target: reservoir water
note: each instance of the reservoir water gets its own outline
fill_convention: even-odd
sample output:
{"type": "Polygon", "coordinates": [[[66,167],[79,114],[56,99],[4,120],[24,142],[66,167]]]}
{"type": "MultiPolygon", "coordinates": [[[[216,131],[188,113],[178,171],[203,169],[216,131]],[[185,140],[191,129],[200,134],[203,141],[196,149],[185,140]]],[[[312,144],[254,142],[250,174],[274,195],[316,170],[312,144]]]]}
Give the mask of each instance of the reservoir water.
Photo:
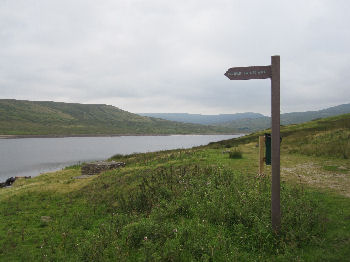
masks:
{"type": "Polygon", "coordinates": [[[184,148],[189,148],[194,146],[205,145],[211,142],[223,140],[241,136],[242,135],[173,135],[169,136],[131,136],[109,137],[75,137],[53,138],[32,138],[10,139],[0,139],[0,182],[4,182],[7,178],[17,176],[36,176],[42,173],[58,170],[70,165],[85,162],[99,160],[105,160],[115,154],[129,154],[137,152],[148,152],[171,149],[184,148]]]}

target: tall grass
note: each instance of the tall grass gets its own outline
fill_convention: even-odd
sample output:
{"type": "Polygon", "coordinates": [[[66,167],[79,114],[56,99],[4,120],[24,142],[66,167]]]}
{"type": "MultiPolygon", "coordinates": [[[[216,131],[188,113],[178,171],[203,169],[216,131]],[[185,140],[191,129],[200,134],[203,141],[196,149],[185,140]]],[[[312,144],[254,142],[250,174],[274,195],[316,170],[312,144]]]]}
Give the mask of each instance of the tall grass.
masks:
{"type": "Polygon", "coordinates": [[[60,260],[68,253],[80,260],[95,261],[104,261],[111,259],[150,261],[154,260],[171,261],[223,261],[268,259],[277,256],[287,258],[296,250],[312,243],[316,237],[318,240],[323,237],[323,229],[326,223],[325,215],[312,198],[310,194],[299,188],[283,185],[282,190],[283,223],[280,234],[273,233],[270,226],[270,180],[266,178],[257,178],[219,167],[202,167],[194,164],[176,167],[164,167],[137,171],[137,178],[111,172],[80,192],[88,200],[90,208],[82,210],[82,214],[76,217],[70,216],[71,228],[83,226],[91,232],[87,234],[72,234],[65,223],[59,223],[51,226],[51,234],[65,242],[59,246],[55,237],[49,237],[42,249],[49,260],[60,260]],[[97,218],[98,211],[94,210],[102,207],[106,209],[105,217],[97,218]],[[98,226],[94,227],[95,222],[91,218],[102,220],[98,226]]]}
{"type": "Polygon", "coordinates": [[[336,130],[326,131],[310,134],[301,134],[290,136],[287,141],[287,145],[284,147],[291,153],[298,153],[307,155],[312,156],[320,156],[340,158],[347,159],[350,157],[350,130],[342,129],[338,129],[336,130]]]}

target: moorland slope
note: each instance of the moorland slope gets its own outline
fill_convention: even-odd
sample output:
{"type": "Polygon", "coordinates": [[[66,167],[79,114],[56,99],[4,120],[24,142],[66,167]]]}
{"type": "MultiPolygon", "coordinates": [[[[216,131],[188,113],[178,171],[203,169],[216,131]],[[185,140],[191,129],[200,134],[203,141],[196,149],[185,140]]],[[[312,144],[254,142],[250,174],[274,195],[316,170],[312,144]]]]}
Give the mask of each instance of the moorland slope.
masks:
{"type": "Polygon", "coordinates": [[[141,116],[125,111],[113,106],[100,104],[86,104],[68,103],[44,101],[31,101],[0,99],[0,135],[91,135],[148,134],[202,134],[225,133],[234,133],[232,128],[208,126],[186,123],[182,123],[141,116]]]}

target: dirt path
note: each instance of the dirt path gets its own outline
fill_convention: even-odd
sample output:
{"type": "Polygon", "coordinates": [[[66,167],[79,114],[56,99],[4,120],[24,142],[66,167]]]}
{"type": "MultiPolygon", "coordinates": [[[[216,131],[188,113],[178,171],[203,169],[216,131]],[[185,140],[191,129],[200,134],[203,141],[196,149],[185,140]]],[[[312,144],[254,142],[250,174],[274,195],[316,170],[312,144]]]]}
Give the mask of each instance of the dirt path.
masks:
{"type": "Polygon", "coordinates": [[[287,155],[283,157],[281,163],[281,176],[283,180],[300,183],[307,184],[313,187],[328,189],[350,198],[350,161],[345,159],[325,159],[312,157],[287,155]]]}

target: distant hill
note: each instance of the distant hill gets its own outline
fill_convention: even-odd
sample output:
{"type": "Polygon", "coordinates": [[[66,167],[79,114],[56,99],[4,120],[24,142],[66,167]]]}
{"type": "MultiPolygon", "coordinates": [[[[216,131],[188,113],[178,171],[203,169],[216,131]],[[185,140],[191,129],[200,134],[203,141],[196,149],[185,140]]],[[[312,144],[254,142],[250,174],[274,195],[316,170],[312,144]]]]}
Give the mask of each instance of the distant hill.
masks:
{"type": "Polygon", "coordinates": [[[6,99],[0,99],[0,135],[87,135],[120,134],[196,134],[201,133],[205,134],[212,133],[233,133],[232,129],[224,127],[203,126],[195,124],[174,122],[160,119],[152,118],[130,113],[113,106],[100,104],[84,104],[41,101],[43,102],[6,99]]]}
{"type": "Polygon", "coordinates": [[[167,120],[187,123],[191,123],[207,125],[216,125],[218,124],[236,120],[241,119],[251,118],[252,119],[264,117],[264,115],[257,113],[248,112],[244,113],[229,114],[209,115],[196,114],[180,113],[139,113],[139,115],[151,117],[159,118],[167,120]]]}
{"type": "MultiPolygon", "coordinates": [[[[297,112],[281,114],[281,124],[284,125],[293,124],[297,124],[317,119],[330,117],[348,113],[350,113],[350,103],[348,104],[344,104],[317,111],[297,112]]],[[[221,124],[221,126],[229,127],[230,128],[235,129],[241,132],[252,132],[265,129],[271,126],[271,117],[261,117],[253,119],[251,118],[240,119],[221,124]]]]}
{"type": "MultiPolygon", "coordinates": [[[[271,124],[271,118],[258,113],[247,112],[247,113],[228,114],[212,115],[191,114],[183,113],[141,113],[140,115],[187,123],[194,123],[212,125],[225,127],[240,132],[249,133],[269,128],[271,124]]],[[[284,125],[301,123],[320,118],[324,118],[343,114],[350,113],[350,103],[348,104],[344,104],[317,111],[296,112],[281,114],[281,124],[284,125]]]]}

